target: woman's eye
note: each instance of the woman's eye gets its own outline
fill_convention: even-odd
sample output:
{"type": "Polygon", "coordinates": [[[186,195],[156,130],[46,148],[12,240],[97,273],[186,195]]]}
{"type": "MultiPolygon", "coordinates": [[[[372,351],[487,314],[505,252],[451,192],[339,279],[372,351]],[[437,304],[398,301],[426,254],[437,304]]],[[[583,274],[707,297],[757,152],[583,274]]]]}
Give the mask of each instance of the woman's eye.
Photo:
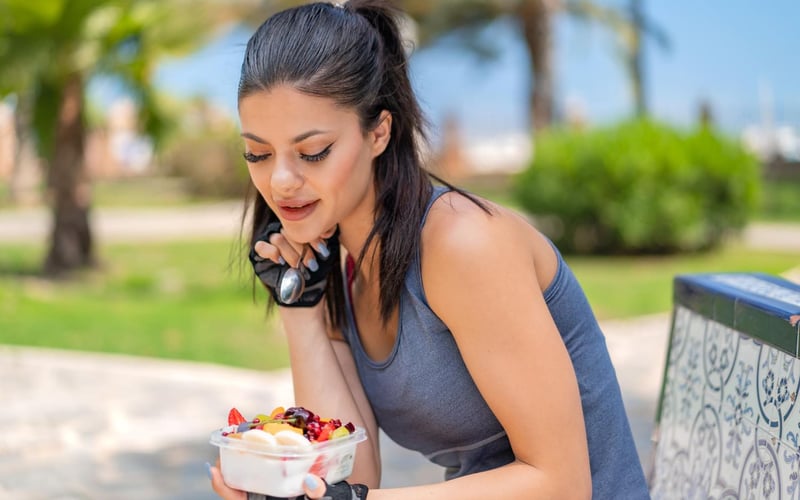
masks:
{"type": "Polygon", "coordinates": [[[250,163],[254,163],[262,161],[272,156],[268,153],[256,155],[248,151],[242,153],[245,160],[250,163]]]}
{"type": "Polygon", "coordinates": [[[333,143],[330,144],[320,152],[316,154],[310,155],[300,154],[301,158],[306,161],[313,162],[317,162],[321,161],[327,157],[331,150],[333,143]]]}

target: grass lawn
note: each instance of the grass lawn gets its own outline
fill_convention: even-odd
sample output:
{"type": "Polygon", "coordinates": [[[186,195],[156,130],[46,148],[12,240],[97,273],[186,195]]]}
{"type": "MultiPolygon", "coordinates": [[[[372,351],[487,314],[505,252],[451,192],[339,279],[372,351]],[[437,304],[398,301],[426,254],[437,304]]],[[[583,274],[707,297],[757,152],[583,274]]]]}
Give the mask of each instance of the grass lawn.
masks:
{"type": "Polygon", "coordinates": [[[786,182],[769,181],[764,183],[761,198],[761,205],[758,218],[762,220],[794,222],[800,222],[800,182],[786,182]]]}
{"type": "Polygon", "coordinates": [[[74,282],[54,283],[35,276],[44,249],[26,245],[0,246],[0,343],[98,351],[211,362],[262,369],[271,369],[287,365],[287,349],[283,337],[265,312],[263,292],[255,302],[248,278],[241,277],[237,267],[229,268],[231,242],[218,241],[199,243],[174,243],[113,246],[101,249],[105,271],[88,273],[74,282]]]}
{"type": "Polygon", "coordinates": [[[714,272],[757,272],[779,275],[797,267],[800,263],[800,252],[774,252],[756,251],[739,246],[729,246],[707,254],[689,254],[672,256],[624,257],[591,257],[565,256],[566,260],[581,283],[598,317],[602,319],[622,318],[668,311],[672,306],[672,280],[678,274],[714,272]]]}
{"type": "MultiPolygon", "coordinates": [[[[54,283],[35,276],[44,249],[33,245],[0,245],[0,344],[16,344],[119,353],[210,362],[267,370],[287,366],[287,350],[284,338],[273,320],[266,316],[262,290],[258,290],[258,298],[254,303],[248,269],[231,266],[232,241],[209,241],[107,246],[100,249],[105,270],[88,273],[73,282],[54,283]]],[[[672,280],[675,274],[716,271],[756,271],[779,274],[799,264],[800,256],[796,253],[757,252],[739,247],[731,247],[712,254],[663,257],[630,258],[566,257],[601,319],[620,318],[666,311],[671,307],[672,280]]]]}

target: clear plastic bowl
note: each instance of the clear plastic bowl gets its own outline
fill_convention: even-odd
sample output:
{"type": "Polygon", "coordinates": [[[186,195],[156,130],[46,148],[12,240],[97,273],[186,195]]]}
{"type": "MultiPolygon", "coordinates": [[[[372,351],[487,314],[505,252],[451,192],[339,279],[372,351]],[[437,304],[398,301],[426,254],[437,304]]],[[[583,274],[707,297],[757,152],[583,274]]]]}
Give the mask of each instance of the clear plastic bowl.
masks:
{"type": "Polygon", "coordinates": [[[311,472],[323,478],[330,484],[346,479],[352,472],[357,444],[367,438],[363,428],[357,428],[354,432],[347,436],[311,445],[308,449],[301,450],[296,447],[286,446],[269,446],[258,442],[222,436],[222,429],[211,433],[210,443],[219,447],[221,472],[226,484],[233,488],[249,492],[279,497],[292,497],[304,494],[302,485],[307,473],[311,472]]]}

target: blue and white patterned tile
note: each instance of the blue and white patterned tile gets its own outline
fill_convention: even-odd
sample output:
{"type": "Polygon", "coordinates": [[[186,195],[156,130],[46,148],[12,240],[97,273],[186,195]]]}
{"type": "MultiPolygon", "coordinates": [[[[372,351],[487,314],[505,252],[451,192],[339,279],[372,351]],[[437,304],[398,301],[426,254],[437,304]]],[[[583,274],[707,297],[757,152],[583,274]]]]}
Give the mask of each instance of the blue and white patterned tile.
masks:
{"type": "Polygon", "coordinates": [[[726,330],[727,333],[736,337],[738,346],[736,360],[723,390],[724,394],[720,412],[723,431],[723,449],[721,475],[729,485],[737,482],[743,463],[744,452],[754,444],[756,422],[758,415],[758,409],[755,385],[755,364],[758,358],[759,346],[749,338],[731,330],[726,330]]]}
{"type": "Polygon", "coordinates": [[[693,317],[703,318],[702,316],[683,306],[676,305],[673,318],[672,332],[670,340],[670,360],[676,360],[680,359],[685,351],[685,339],[689,332],[689,325],[693,317]]]}
{"type": "Polygon", "coordinates": [[[786,441],[783,441],[778,452],[779,466],[781,481],[781,498],[786,499],[795,500],[800,499],[800,454],[790,446],[787,445],[786,441]]]}
{"type": "Polygon", "coordinates": [[[687,430],[691,428],[696,416],[703,408],[706,389],[706,384],[703,363],[703,347],[705,331],[709,321],[696,313],[689,317],[686,335],[683,341],[683,353],[674,366],[674,379],[676,399],[676,422],[683,429],[687,430]]]}
{"type": "Polygon", "coordinates": [[[786,359],[789,366],[786,370],[786,376],[789,400],[786,404],[783,427],[782,440],[795,451],[800,450],[800,401],[797,400],[800,393],[800,360],[790,355],[784,355],[784,359],[786,359]]]}
{"type": "Polygon", "coordinates": [[[761,419],[761,427],[769,429],[771,434],[782,440],[786,439],[797,447],[798,433],[797,420],[794,415],[797,411],[796,406],[797,393],[800,382],[798,375],[798,361],[794,356],[762,343],[756,367],[756,390],[759,414],[761,419]]]}
{"type": "Polygon", "coordinates": [[[738,333],[726,326],[714,321],[709,321],[705,327],[703,350],[703,364],[705,381],[706,385],[711,391],[720,395],[718,399],[722,401],[723,390],[728,383],[737,361],[740,339],[738,333]]]}
{"type": "Polygon", "coordinates": [[[775,440],[769,433],[757,429],[755,442],[747,451],[743,458],[743,465],[738,484],[738,497],[742,498],[765,499],[765,500],[782,498],[783,487],[779,455],[779,441],[775,440]]]}

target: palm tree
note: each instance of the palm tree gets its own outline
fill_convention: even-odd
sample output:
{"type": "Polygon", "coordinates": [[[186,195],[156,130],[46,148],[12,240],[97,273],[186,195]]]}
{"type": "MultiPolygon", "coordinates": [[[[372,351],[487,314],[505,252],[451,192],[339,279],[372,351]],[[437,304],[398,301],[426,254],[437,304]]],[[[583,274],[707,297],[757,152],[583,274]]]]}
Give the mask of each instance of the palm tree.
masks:
{"type": "MultiPolygon", "coordinates": [[[[556,15],[565,14],[581,19],[595,21],[612,30],[623,41],[620,45],[634,92],[637,109],[644,113],[643,72],[641,62],[641,34],[656,34],[660,41],[667,39],[653,24],[645,20],[639,0],[631,0],[632,6],[628,12],[612,7],[603,6],[589,0],[440,0],[436,2],[425,0],[405,0],[401,3],[418,24],[421,44],[425,44],[455,30],[462,34],[462,40],[471,47],[475,47],[475,32],[500,17],[509,17],[517,23],[528,50],[530,61],[532,85],[530,95],[530,120],[535,131],[550,126],[554,118],[554,106],[555,86],[553,72],[553,20],[556,15]]],[[[478,46],[478,50],[487,52],[486,48],[478,46]]]]}
{"type": "Polygon", "coordinates": [[[0,96],[14,92],[30,101],[32,127],[38,152],[47,164],[48,190],[53,216],[48,252],[44,265],[45,272],[54,275],[93,265],[96,259],[89,215],[91,204],[90,182],[84,167],[86,84],[94,75],[105,74],[118,76],[138,99],[145,129],[157,138],[164,125],[151,83],[154,67],[162,55],[192,48],[201,40],[215,20],[204,2],[141,0],[0,0],[0,69],[0,96]]]}
{"type": "Polygon", "coordinates": [[[577,16],[588,20],[598,22],[609,29],[616,36],[619,56],[622,62],[629,83],[636,117],[645,117],[648,113],[648,103],[646,89],[643,44],[646,36],[652,39],[661,50],[669,50],[671,44],[669,38],[661,28],[645,16],[643,4],[645,0],[628,0],[628,8],[620,9],[604,7],[595,3],[583,0],[575,2],[571,8],[572,12],[577,16]]]}

